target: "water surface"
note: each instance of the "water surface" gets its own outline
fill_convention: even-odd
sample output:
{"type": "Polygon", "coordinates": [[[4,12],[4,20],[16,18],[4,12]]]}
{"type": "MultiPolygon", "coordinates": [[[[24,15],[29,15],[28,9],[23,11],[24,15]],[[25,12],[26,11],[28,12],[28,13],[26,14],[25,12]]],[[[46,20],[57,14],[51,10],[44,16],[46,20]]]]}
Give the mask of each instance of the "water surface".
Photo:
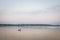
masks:
{"type": "Polygon", "coordinates": [[[32,27],[28,26],[23,27],[13,26],[8,26],[10,27],[6,26],[8,27],[0,27],[0,40],[60,40],[60,27],[55,26],[55,27],[51,26],[45,27],[47,26],[40,27],[42,26],[32,26],[34,27],[30,26],[32,27]],[[21,31],[18,31],[18,29],[20,29],[21,27],[21,31]]]}

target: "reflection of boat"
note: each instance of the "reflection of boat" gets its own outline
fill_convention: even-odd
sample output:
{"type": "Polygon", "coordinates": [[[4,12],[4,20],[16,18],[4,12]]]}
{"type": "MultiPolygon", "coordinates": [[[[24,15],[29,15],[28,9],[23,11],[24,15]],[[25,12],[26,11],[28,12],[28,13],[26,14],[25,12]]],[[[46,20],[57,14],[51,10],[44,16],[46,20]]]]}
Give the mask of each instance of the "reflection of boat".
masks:
{"type": "Polygon", "coordinates": [[[17,30],[21,32],[21,27],[20,29],[17,30]]]}

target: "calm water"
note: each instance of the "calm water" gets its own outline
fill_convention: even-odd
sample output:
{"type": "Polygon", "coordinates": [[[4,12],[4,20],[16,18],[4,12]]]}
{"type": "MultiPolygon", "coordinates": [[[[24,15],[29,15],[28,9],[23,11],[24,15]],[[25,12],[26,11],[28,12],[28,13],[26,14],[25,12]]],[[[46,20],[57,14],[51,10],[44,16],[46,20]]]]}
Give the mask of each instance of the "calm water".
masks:
{"type": "Polygon", "coordinates": [[[29,26],[25,27],[27,26],[23,27],[19,27],[15,26],[16,27],[12,26],[10,27],[0,27],[0,40],[60,40],[60,27],[54,26],[56,27],[50,26],[46,26],[48,27],[45,26],[40,27],[42,26],[35,26],[31,27],[33,26],[29,26]],[[21,31],[18,31],[18,29],[21,29],[21,31]]]}

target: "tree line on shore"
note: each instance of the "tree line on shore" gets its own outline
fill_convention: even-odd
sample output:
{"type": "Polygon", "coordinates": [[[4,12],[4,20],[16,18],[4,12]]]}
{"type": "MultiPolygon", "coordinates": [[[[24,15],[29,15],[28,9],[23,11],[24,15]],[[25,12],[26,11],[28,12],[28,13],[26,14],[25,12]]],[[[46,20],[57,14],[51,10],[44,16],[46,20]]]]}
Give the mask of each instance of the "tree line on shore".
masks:
{"type": "Polygon", "coordinates": [[[0,26],[60,26],[60,25],[56,25],[48,24],[0,24],[0,26]]]}

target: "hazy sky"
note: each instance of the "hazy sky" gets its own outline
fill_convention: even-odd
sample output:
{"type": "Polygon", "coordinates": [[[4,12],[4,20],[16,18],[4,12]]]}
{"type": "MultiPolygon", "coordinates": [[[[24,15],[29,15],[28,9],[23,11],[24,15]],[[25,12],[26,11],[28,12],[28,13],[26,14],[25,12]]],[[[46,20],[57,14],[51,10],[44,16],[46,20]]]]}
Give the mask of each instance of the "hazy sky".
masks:
{"type": "Polygon", "coordinates": [[[45,23],[48,24],[46,23],[53,24],[60,24],[60,0],[0,0],[0,23],[45,23]]]}

